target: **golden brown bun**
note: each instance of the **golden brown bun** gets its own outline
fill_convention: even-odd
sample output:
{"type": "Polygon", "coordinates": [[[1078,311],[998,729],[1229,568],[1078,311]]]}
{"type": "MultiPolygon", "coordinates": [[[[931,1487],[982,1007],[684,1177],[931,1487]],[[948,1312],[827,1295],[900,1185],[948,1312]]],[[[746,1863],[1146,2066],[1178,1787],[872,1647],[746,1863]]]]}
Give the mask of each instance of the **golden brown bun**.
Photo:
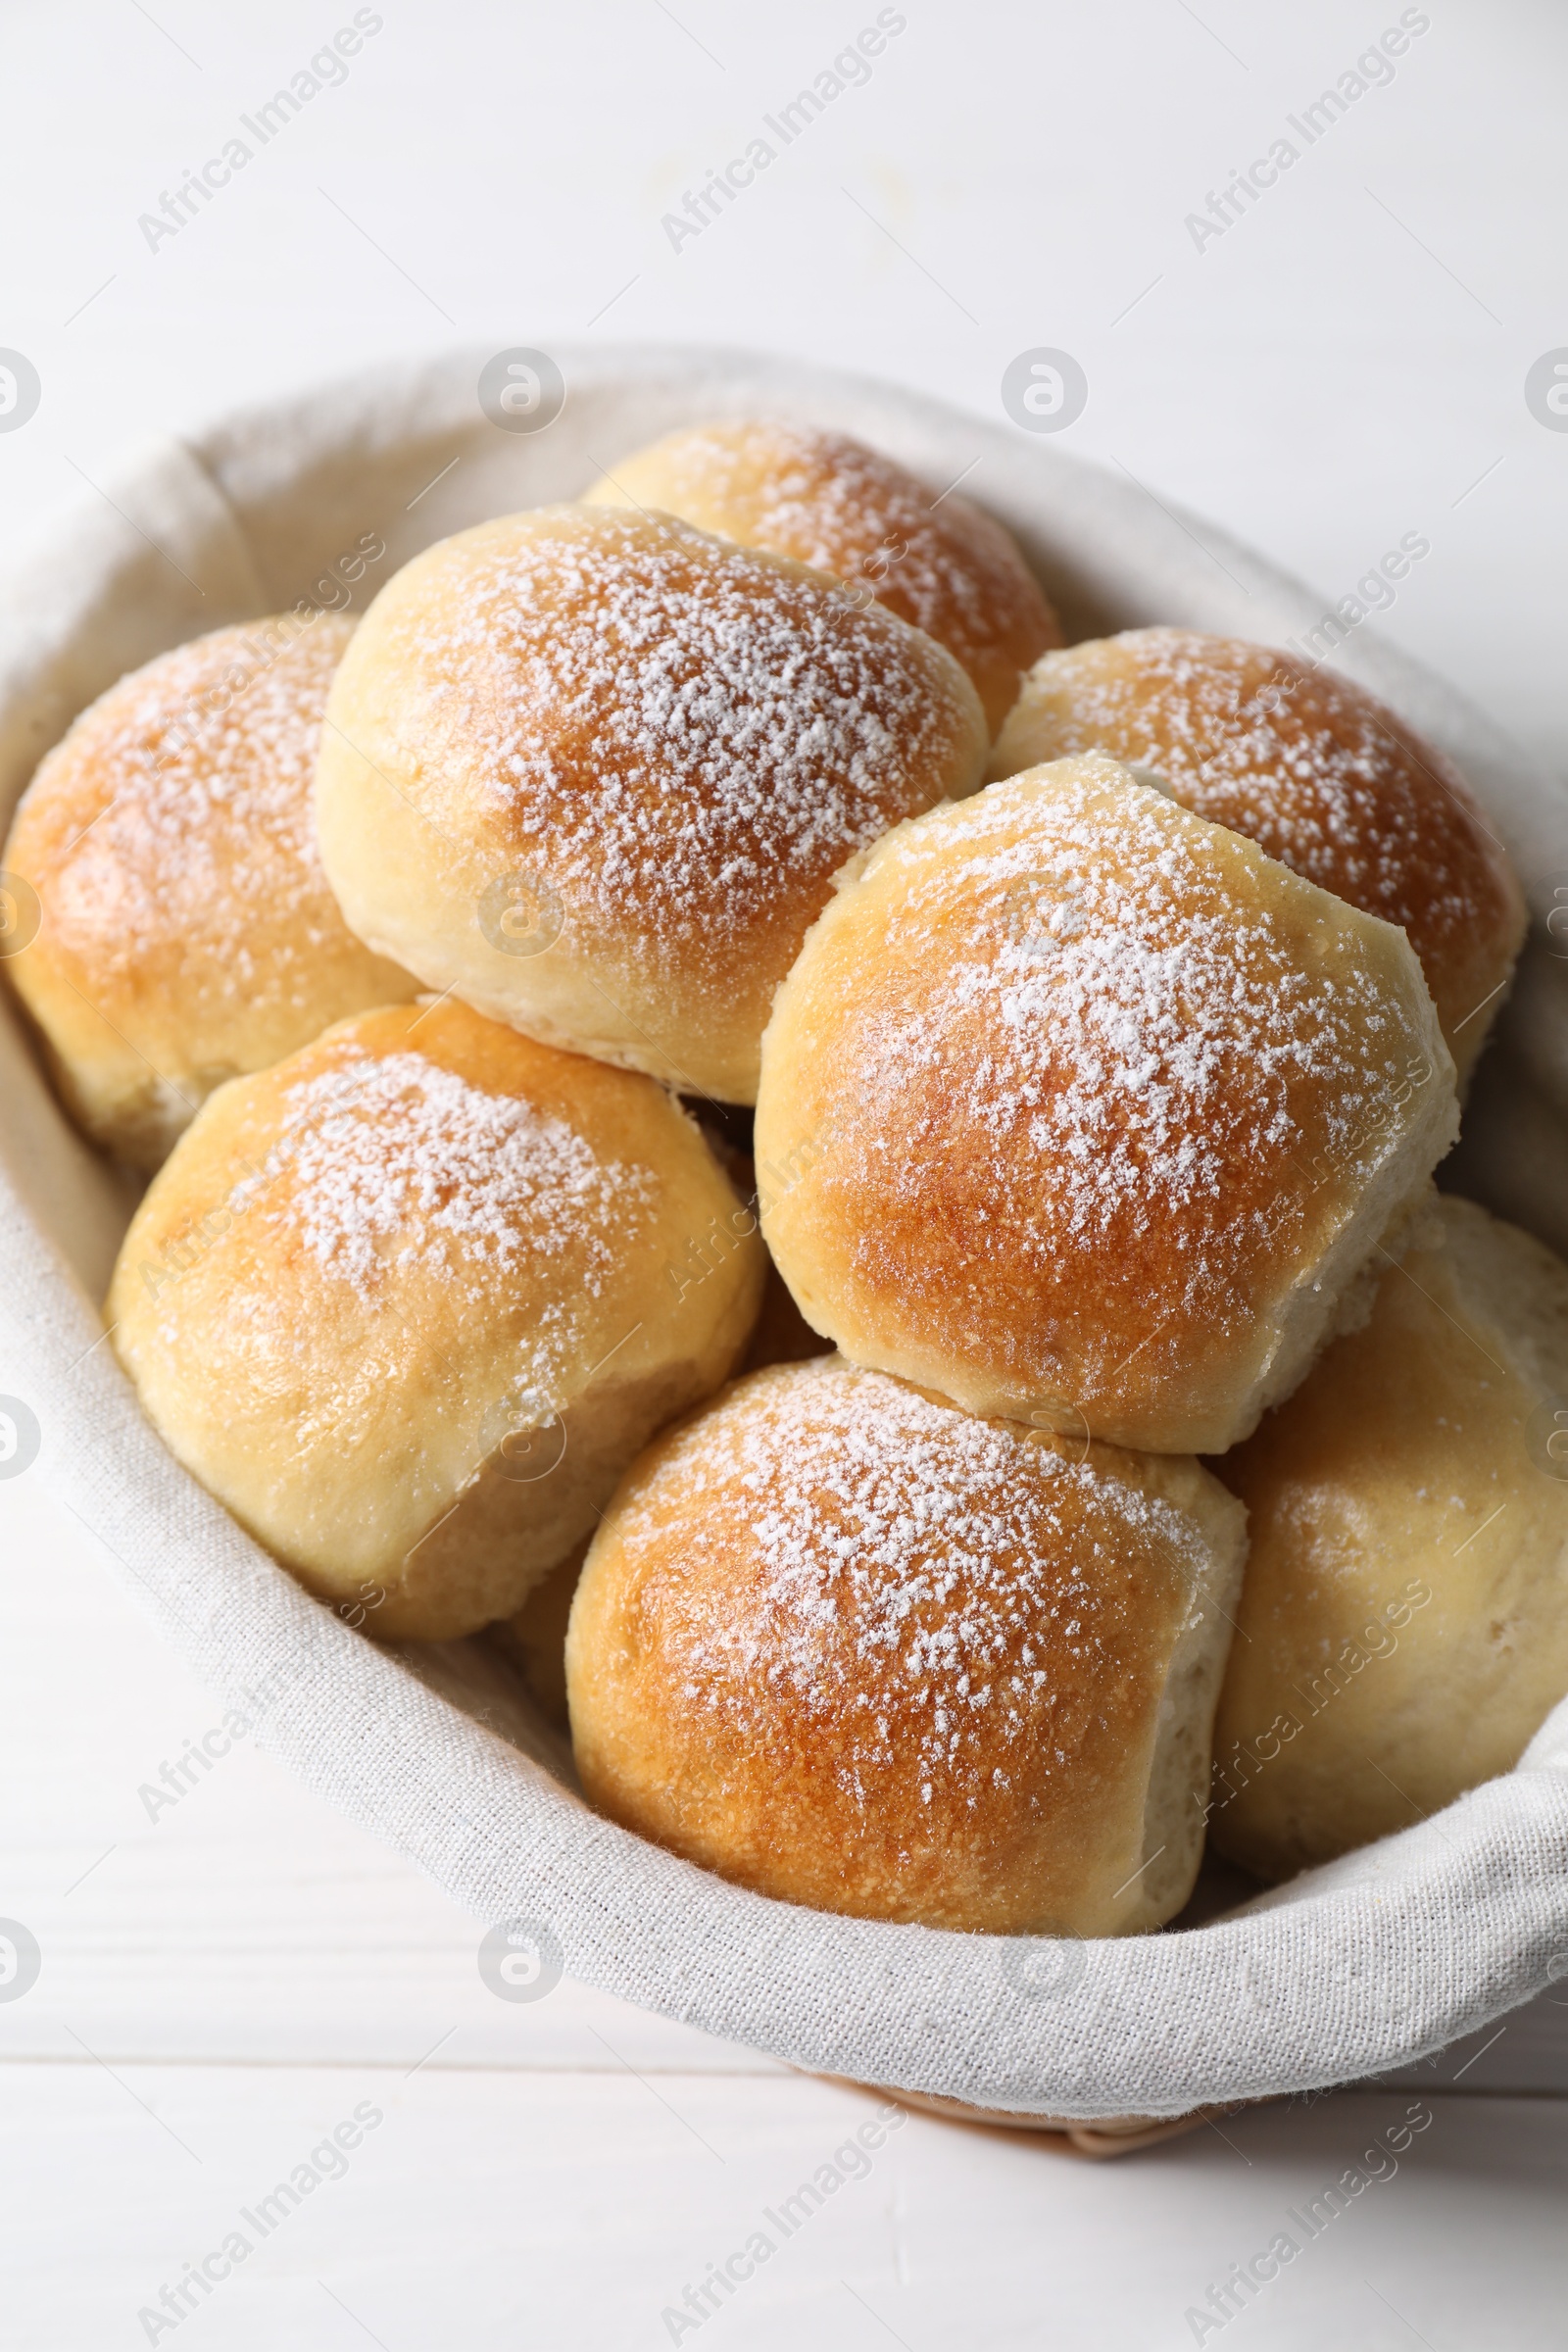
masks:
{"type": "Polygon", "coordinates": [[[662,510],[742,546],[770,550],[841,579],[924,631],[948,649],[974,683],[994,735],[1016,699],[1022,672],[1062,636],[1055,616],[1007,530],[956,491],[939,496],[899,464],[845,434],[773,420],[745,420],[687,428],[618,461],[588,496],[593,503],[662,510]]]}
{"type": "Polygon", "coordinates": [[[1446,1198],[1433,1237],[1383,1276],[1368,1324],[1329,1348],[1298,1394],[1217,1468],[1250,1509],[1251,1552],[1218,1724],[1211,1836],[1223,1852],[1274,1880],[1405,1827],[1513,1765],[1546,1714],[1568,1691],[1568,1268],[1534,1239],[1460,1199],[1446,1198]]]}
{"type": "Polygon", "coordinates": [[[1295,871],[1359,908],[1404,929],[1418,956],[1461,1079],[1481,1050],[1526,932],[1527,906],[1508,860],[1451,763],[1362,687],[1264,647],[1164,627],[1131,632],[1048,654],[1034,668],[996,747],[991,773],[998,777],[1093,749],[1157,773],[1182,805],[1251,839],[1295,871]]]}
{"type": "Polygon", "coordinates": [[[1451,1067],[1415,956],[1401,933],[1326,896],[1236,834],[1204,822],[1101,757],[1039,768],[898,829],[845,876],[779,996],[764,1042],[755,1142],[766,1241],[805,1316],[852,1358],[943,1392],[964,1405],[1159,1451],[1223,1451],[1294,1386],[1332,1328],[1358,1271],[1457,1130],[1451,1067]]]}
{"type": "Polygon", "coordinates": [[[230,1077],[270,1065],[351,1012],[414,995],[409,974],[368,951],[347,928],[321,869],[311,817],[311,783],[327,688],[354,624],[322,613],[308,623],[293,613],[220,630],[159,657],[101,695],[44,760],[20,806],[1,863],[29,882],[42,906],[38,936],[8,967],[45,1041],[65,1101],[89,1135],[125,1161],[149,1170],[159,1165],[205,1097],[230,1077]]]}
{"type": "Polygon", "coordinates": [[[532,1586],[586,1533],[625,1465],[656,1429],[721,1382],[742,1353],[762,1291],[764,1252],[696,1127],[653,1082],[540,1046],[451,1002],[362,1014],[272,1070],[231,1084],[210,1100],[154,1183],[130,1227],[107,1302],[116,1348],[153,1422],[179,1461],[317,1593],[368,1609],[368,1630],[396,1638],[448,1640],[515,1611],[532,1586]],[[679,1289],[674,1269],[692,1235],[724,1231],[704,1280],[679,1289]]]}
{"type": "Polygon", "coordinates": [[[566,1656],[573,1743],[588,1798],[623,1825],[754,1890],[819,1909],[957,1930],[1100,1936],[1156,1927],[1185,1901],[1199,1864],[1210,1728],[1245,1547],[1244,1513],[1197,1462],[1087,1448],[1004,1422],[986,1422],[837,1357],[752,1374],[659,1440],[630,1470],[591,1546],[571,1615],[566,1656]]]}
{"type": "Polygon", "coordinates": [[[729,547],[671,519],[559,506],[486,523],[427,550],[386,585],[364,619],[334,684],[318,774],[317,807],[323,860],[357,932],[438,987],[527,1033],[727,1102],[754,1099],[760,1035],[773,995],[843,861],[900,819],[977,784],[987,746],[983,714],[964,674],[941,648],[874,605],[859,610],[838,585],[781,559],[729,547]]]}

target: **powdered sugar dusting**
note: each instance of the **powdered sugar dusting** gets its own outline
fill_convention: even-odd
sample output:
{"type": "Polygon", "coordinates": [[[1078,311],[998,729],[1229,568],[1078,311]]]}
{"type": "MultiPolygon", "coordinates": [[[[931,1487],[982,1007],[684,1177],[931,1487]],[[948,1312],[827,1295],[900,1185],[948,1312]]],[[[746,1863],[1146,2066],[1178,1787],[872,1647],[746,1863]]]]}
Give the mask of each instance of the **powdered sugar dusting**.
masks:
{"type": "MultiPolygon", "coordinates": [[[[755,1382],[697,1425],[660,1474],[678,1481],[692,1550],[690,1612],[680,1635],[684,1702],[722,1720],[731,1732],[764,1740],[780,1714],[799,1709],[826,1732],[840,1789],[862,1804],[890,1765],[918,1775],[922,1800],[957,1795],[970,1806],[1022,1773],[1040,1793],[1146,1671],[1150,1594],[1162,1576],[1190,1592],[1203,1561],[1200,1531],[1168,1502],[1142,1494],[1107,1472],[929,1400],[896,1381],[832,1361],[791,1368],[762,1391],[755,1382]],[[718,1558],[715,1606],[703,1605],[709,1558],[718,1558]],[[748,1513],[743,1559],[732,1549],[748,1513]]],[[[622,1540],[637,1544],[636,1515],[622,1540]]]]}
{"type": "Polygon", "coordinates": [[[1056,638],[1050,611],[1004,533],[958,495],[935,504],[932,491],[890,460],[847,435],[770,421],[695,429],[678,437],[665,453],[682,511],[747,514],[747,539],[867,588],[892,610],[943,642],[965,663],[989,652],[1024,663],[1056,638]]]}
{"type": "Polygon", "coordinates": [[[409,645],[420,678],[420,725],[439,737],[448,766],[475,784],[505,819],[507,841],[547,875],[578,920],[613,933],[635,922],[641,955],[684,971],[718,954],[725,934],[786,910],[792,925],[803,895],[894,822],[969,779],[956,749],[967,749],[969,723],[956,688],[936,673],[929,652],[882,613],[858,611],[839,593],[674,523],[602,509],[561,510],[541,527],[457,546],[451,617],[412,616],[409,645]]]}
{"type": "MultiPolygon", "coordinates": [[[[227,1205],[237,1212],[261,1195],[272,1223],[289,1228],[328,1280],[345,1284],[368,1306],[384,1296],[389,1277],[413,1273],[442,1277],[521,1271],[531,1262],[569,1257],[584,1295],[597,1299],[615,1261],[612,1239],[634,1234],[655,1200],[658,1180],[645,1167],[598,1158],[586,1141],[564,1121],[514,1096],[489,1093],[415,1052],[373,1056],[352,1054],[284,1091],[284,1127],[269,1169],[247,1178],[230,1193],[227,1205]],[[286,1182],[273,1182],[276,1166],[287,1169],[286,1182]]],[[[553,1344],[570,1344],[569,1312],[552,1336],[553,1344]]]]}
{"type": "Polygon", "coordinates": [[[888,940],[895,969],[869,1002],[853,1048],[834,1163],[864,1209],[856,1263],[884,1284],[891,1246],[911,1297],[937,1328],[979,1318],[988,1354],[1004,1329],[1016,1372],[1079,1398],[1101,1394],[1135,1341],[1153,1346],[1149,1300],[1220,1331],[1253,1315],[1258,1272],[1295,1249],[1304,1206],[1329,1174],[1356,1183],[1395,1147],[1411,1088],[1431,1077],[1414,1009],[1339,946],[1332,968],[1303,969],[1271,907],[1266,877],[1250,890],[1236,871],[1234,839],[1202,828],[1103,761],[1082,761],[1075,772],[995,785],[952,818],[913,828],[890,846],[900,893],[888,940]]]}
{"type": "MultiPolygon", "coordinates": [[[[311,817],[311,785],[328,686],[353,628],[335,616],[320,614],[307,626],[278,621],[220,631],[170,652],[115,685],[78,722],[39,776],[91,774],[105,805],[76,845],[62,842],[50,896],[52,912],[67,939],[79,919],[96,972],[143,968],[151,947],[221,955],[223,983],[237,1000],[305,1004],[312,1001],[314,956],[320,949],[357,954],[321,869],[311,817]]],[[[82,812],[70,829],[89,826],[82,812]]]]}
{"type": "Polygon", "coordinates": [[[1203,816],[1244,833],[1306,879],[1408,931],[1448,1020],[1472,1010],[1470,956],[1507,913],[1507,886],[1459,775],[1432,746],[1417,745],[1396,717],[1353,684],[1263,647],[1168,628],[1152,628],[1075,648],[1053,659],[1041,676],[1037,706],[1050,739],[1030,746],[1032,688],[1019,710],[1019,752],[1030,763],[1097,749],[1164,774],[1178,799],[1203,816]],[[1447,1003],[1444,984],[1456,958],[1455,997],[1447,1003]]]}

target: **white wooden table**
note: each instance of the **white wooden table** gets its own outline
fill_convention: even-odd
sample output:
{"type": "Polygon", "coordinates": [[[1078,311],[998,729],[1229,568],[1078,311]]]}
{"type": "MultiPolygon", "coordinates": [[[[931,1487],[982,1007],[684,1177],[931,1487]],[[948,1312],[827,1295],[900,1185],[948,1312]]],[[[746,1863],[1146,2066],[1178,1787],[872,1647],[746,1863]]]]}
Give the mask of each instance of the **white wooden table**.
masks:
{"type": "MultiPolygon", "coordinates": [[[[1186,222],[1400,17],[1332,0],[1298,21],[1264,0],[906,8],[906,25],[735,209],[675,250],[661,220],[876,16],[816,1],[765,18],[732,0],[624,0],[589,11],[389,4],[351,61],[177,235],[149,244],[138,223],[354,16],[285,0],[259,16],[201,0],[92,0],[0,16],[8,265],[0,338],[39,369],[38,413],[0,442],[0,524],[39,526],[129,439],[397,348],[597,333],[750,342],[864,367],[997,413],[1002,369],[1031,346],[1073,350],[1092,387],[1071,444],[1249,536],[1339,596],[1408,529],[1433,543],[1394,609],[1369,620],[1436,662],[1560,766],[1568,713],[1560,531],[1568,442],[1527,410],[1526,368],[1568,338],[1559,259],[1566,170],[1556,123],[1568,24],[1544,8],[1445,10],[1257,202],[1200,245],[1186,222]]],[[[172,1808],[139,1794],[219,1711],[147,1629],[91,1539],[26,1476],[0,1485],[0,1911],[38,1938],[38,1982],[0,2009],[0,2344],[15,2352],[105,2352],[149,2341],[268,2352],[704,2344],[938,2348],[1237,2346],[1557,2352],[1568,2340],[1568,1987],[1400,2081],[1249,2115],[1114,2166],[1071,2162],[1020,2137],[910,2119],[788,2239],[766,2220],[844,2144],[875,2103],[564,1984],[536,2005],[495,1999],[475,1967],[479,1927],[242,1743],[172,1808]],[[1427,2122],[1382,2178],[1310,2239],[1299,2216],[1415,2107],[1427,2122]],[[1301,2255],[1222,2328],[1194,2320],[1233,2267],[1294,2230],[1301,2255]],[[687,2291],[770,2227],[777,2251],[699,2324],[687,2291]],[[266,2230],[243,2222],[316,2152],[320,2180],[266,2230]],[[237,2227],[255,2248],[232,2268],[220,2249],[237,2227]]]]}

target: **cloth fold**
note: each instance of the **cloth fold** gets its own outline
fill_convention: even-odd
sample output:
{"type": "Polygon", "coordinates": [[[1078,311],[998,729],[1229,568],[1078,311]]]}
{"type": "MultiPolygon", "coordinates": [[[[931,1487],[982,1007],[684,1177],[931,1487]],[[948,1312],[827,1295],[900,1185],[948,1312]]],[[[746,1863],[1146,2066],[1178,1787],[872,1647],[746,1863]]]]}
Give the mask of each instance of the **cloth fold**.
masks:
{"type": "MultiPolygon", "coordinates": [[[[1008,1941],[811,1914],[736,1889],[594,1816],[568,1786],[554,1739],[481,1647],[416,1659],[378,1646],[306,1594],[180,1470],[142,1417],[95,1312],[130,1199],[66,1125],[8,1000],[0,1005],[0,1389],[29,1405],[43,1432],[37,1465],[219,1699],[263,1694],[257,1737],[322,1795],[415,1861],[480,1919],[536,1922],[579,1980],[814,2071],[1059,2125],[1156,2120],[1352,2080],[1409,2062],[1485,2024],[1568,1969],[1568,1701],[1553,1714],[1515,1772],[1472,1792],[1436,1819],[1300,1879],[1209,1925],[1129,1941],[1048,1946],[1034,1984],[1008,1941]]],[[[681,423],[724,414],[786,412],[862,434],[944,489],[956,480],[1015,529],[1076,634],[1163,620],[1282,644],[1320,623],[1323,602],[1217,530],[1048,445],[875,383],[747,355],[633,347],[556,351],[568,398],[548,431],[513,435],[489,422],[474,389],[485,351],[377,370],[142,453],[0,571],[0,820],[73,716],[126,668],[202,631],[297,603],[359,607],[420,546],[490,514],[577,494],[627,450],[681,423]],[[345,557],[380,544],[356,576],[345,557]]],[[[1352,633],[1335,658],[1456,759],[1518,862],[1541,926],[1530,965],[1477,1083],[1457,1187],[1568,1247],[1568,965],[1546,921],[1568,869],[1568,798],[1447,687],[1386,647],[1352,633]]]]}

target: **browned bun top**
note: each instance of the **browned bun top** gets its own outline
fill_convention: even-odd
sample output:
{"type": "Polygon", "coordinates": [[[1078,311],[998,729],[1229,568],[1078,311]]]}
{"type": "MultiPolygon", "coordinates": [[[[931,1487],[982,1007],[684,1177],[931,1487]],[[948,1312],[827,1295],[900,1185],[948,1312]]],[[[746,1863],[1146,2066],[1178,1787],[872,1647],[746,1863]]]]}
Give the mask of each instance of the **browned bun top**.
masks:
{"type": "Polygon", "coordinates": [[[619,931],[634,908],[647,959],[698,965],[715,987],[726,983],[735,933],[769,923],[784,881],[819,880],[925,800],[929,773],[943,764],[958,715],[919,646],[873,612],[850,610],[824,581],[662,518],[564,508],[482,525],[432,550],[384,591],[375,613],[394,729],[407,714],[431,815],[439,821],[461,777],[463,812],[475,814],[499,851],[537,847],[541,867],[584,930],[619,931]]]}
{"type": "Polygon", "coordinates": [[[238,956],[245,985],[284,989],[298,950],[270,971],[254,938],[234,940],[234,898],[243,892],[248,913],[279,934],[299,919],[318,929],[336,912],[315,851],[309,790],[330,680],[354,632],[351,619],[320,613],[309,624],[291,615],[218,630],[154,658],[101,694],[43,761],[19,809],[12,849],[32,858],[26,872],[49,906],[50,930],[61,948],[149,998],[185,975],[193,956],[238,956]]]}
{"type": "Polygon", "coordinates": [[[1020,676],[1044,650],[1062,642],[1056,618],[1009,533],[956,490],[940,495],[894,460],[840,432],[768,419],[711,423],[684,430],[618,462],[591,495],[597,503],[651,505],[741,544],[788,556],[858,587],[948,648],[976,685],[994,734],[1017,694],[1020,676]]]}
{"type": "Polygon", "coordinates": [[[489,521],[427,550],[380,592],[338,676],[318,786],[318,813],[328,869],[358,929],[395,947],[432,987],[454,986],[501,1019],[729,1100],[750,1100],[765,1010],[839,865],[899,819],[976,783],[986,749],[982,716],[963,672],[940,648],[874,604],[858,609],[839,585],[781,558],[731,546],[666,517],[566,505],[489,521]],[[560,936],[548,955],[509,959],[484,945],[474,911],[489,884],[524,868],[558,906],[560,936]],[[414,826],[393,863],[366,836],[368,796],[381,791],[389,834],[414,826]]]}
{"type": "Polygon", "coordinates": [[[318,1589],[339,1593],[368,1576],[387,1589],[376,1630],[445,1639],[515,1610],[531,1584],[582,1535],[652,1430],[716,1386],[738,1361],[761,1296],[762,1250],[695,1125],[653,1081],[538,1044],[451,1001],[379,1009],[335,1026],[294,1057],[217,1091],[154,1181],[127,1233],[106,1306],[117,1351],[171,1450],[256,1535],[318,1589]],[[697,1236],[710,1246],[701,1278],[671,1279],[697,1236]]]}
{"type": "Polygon", "coordinates": [[[1524,902],[1505,854],[1451,762],[1365,690],[1322,667],[1309,668],[1287,654],[1240,641],[1158,626],[1051,653],[1030,678],[993,758],[995,776],[1093,749],[1157,772],[1184,806],[1257,842],[1268,854],[1340,898],[1405,930],[1420,958],[1447,1041],[1462,1071],[1479,1050],[1527,926],[1524,902]]]}
{"type": "MultiPolygon", "coordinates": [[[[1152,1462],[987,1421],[836,1358],[753,1373],[656,1443],[628,1474],[590,1550],[572,1616],[566,1658],[574,1743],[588,1796],[620,1822],[745,1886],[793,1901],[862,1916],[1004,1932],[1063,1925],[1099,1934],[1141,1920],[1143,1844],[1162,1692],[1176,1645],[1221,1557],[1225,1584],[1239,1564],[1241,1514],[1195,1463],[1152,1462]]],[[[1193,1754],[1206,1755],[1207,1716],[1194,1731],[1193,1754]]]]}
{"type": "Polygon", "coordinates": [[[1302,882],[1236,833],[1205,823],[1103,758],[1083,758],[1033,770],[899,828],[846,877],[778,996],[764,1042],[755,1142],[766,1240],[805,1314],[851,1357],[935,1388],[979,1411],[1052,1415],[1058,1426],[1162,1451],[1222,1451],[1305,1366],[1339,1298],[1397,1206],[1451,1140],[1456,1123],[1449,1063],[1415,958],[1402,935],[1302,882]]]}
{"type": "Polygon", "coordinates": [[[311,783],[329,684],[354,629],[351,620],[323,613],[307,622],[292,614],[220,630],[158,657],[101,695],[44,760],[21,805],[3,861],[33,884],[43,911],[38,940],[12,962],[13,976],[59,1055],[78,1109],[110,1142],[154,1165],[212,1084],[282,1057],[351,1011],[413,993],[408,976],[351,936],[322,870],[312,822],[311,783]],[[122,1124],[138,1098],[163,1095],[141,1149],[122,1124]]]}

